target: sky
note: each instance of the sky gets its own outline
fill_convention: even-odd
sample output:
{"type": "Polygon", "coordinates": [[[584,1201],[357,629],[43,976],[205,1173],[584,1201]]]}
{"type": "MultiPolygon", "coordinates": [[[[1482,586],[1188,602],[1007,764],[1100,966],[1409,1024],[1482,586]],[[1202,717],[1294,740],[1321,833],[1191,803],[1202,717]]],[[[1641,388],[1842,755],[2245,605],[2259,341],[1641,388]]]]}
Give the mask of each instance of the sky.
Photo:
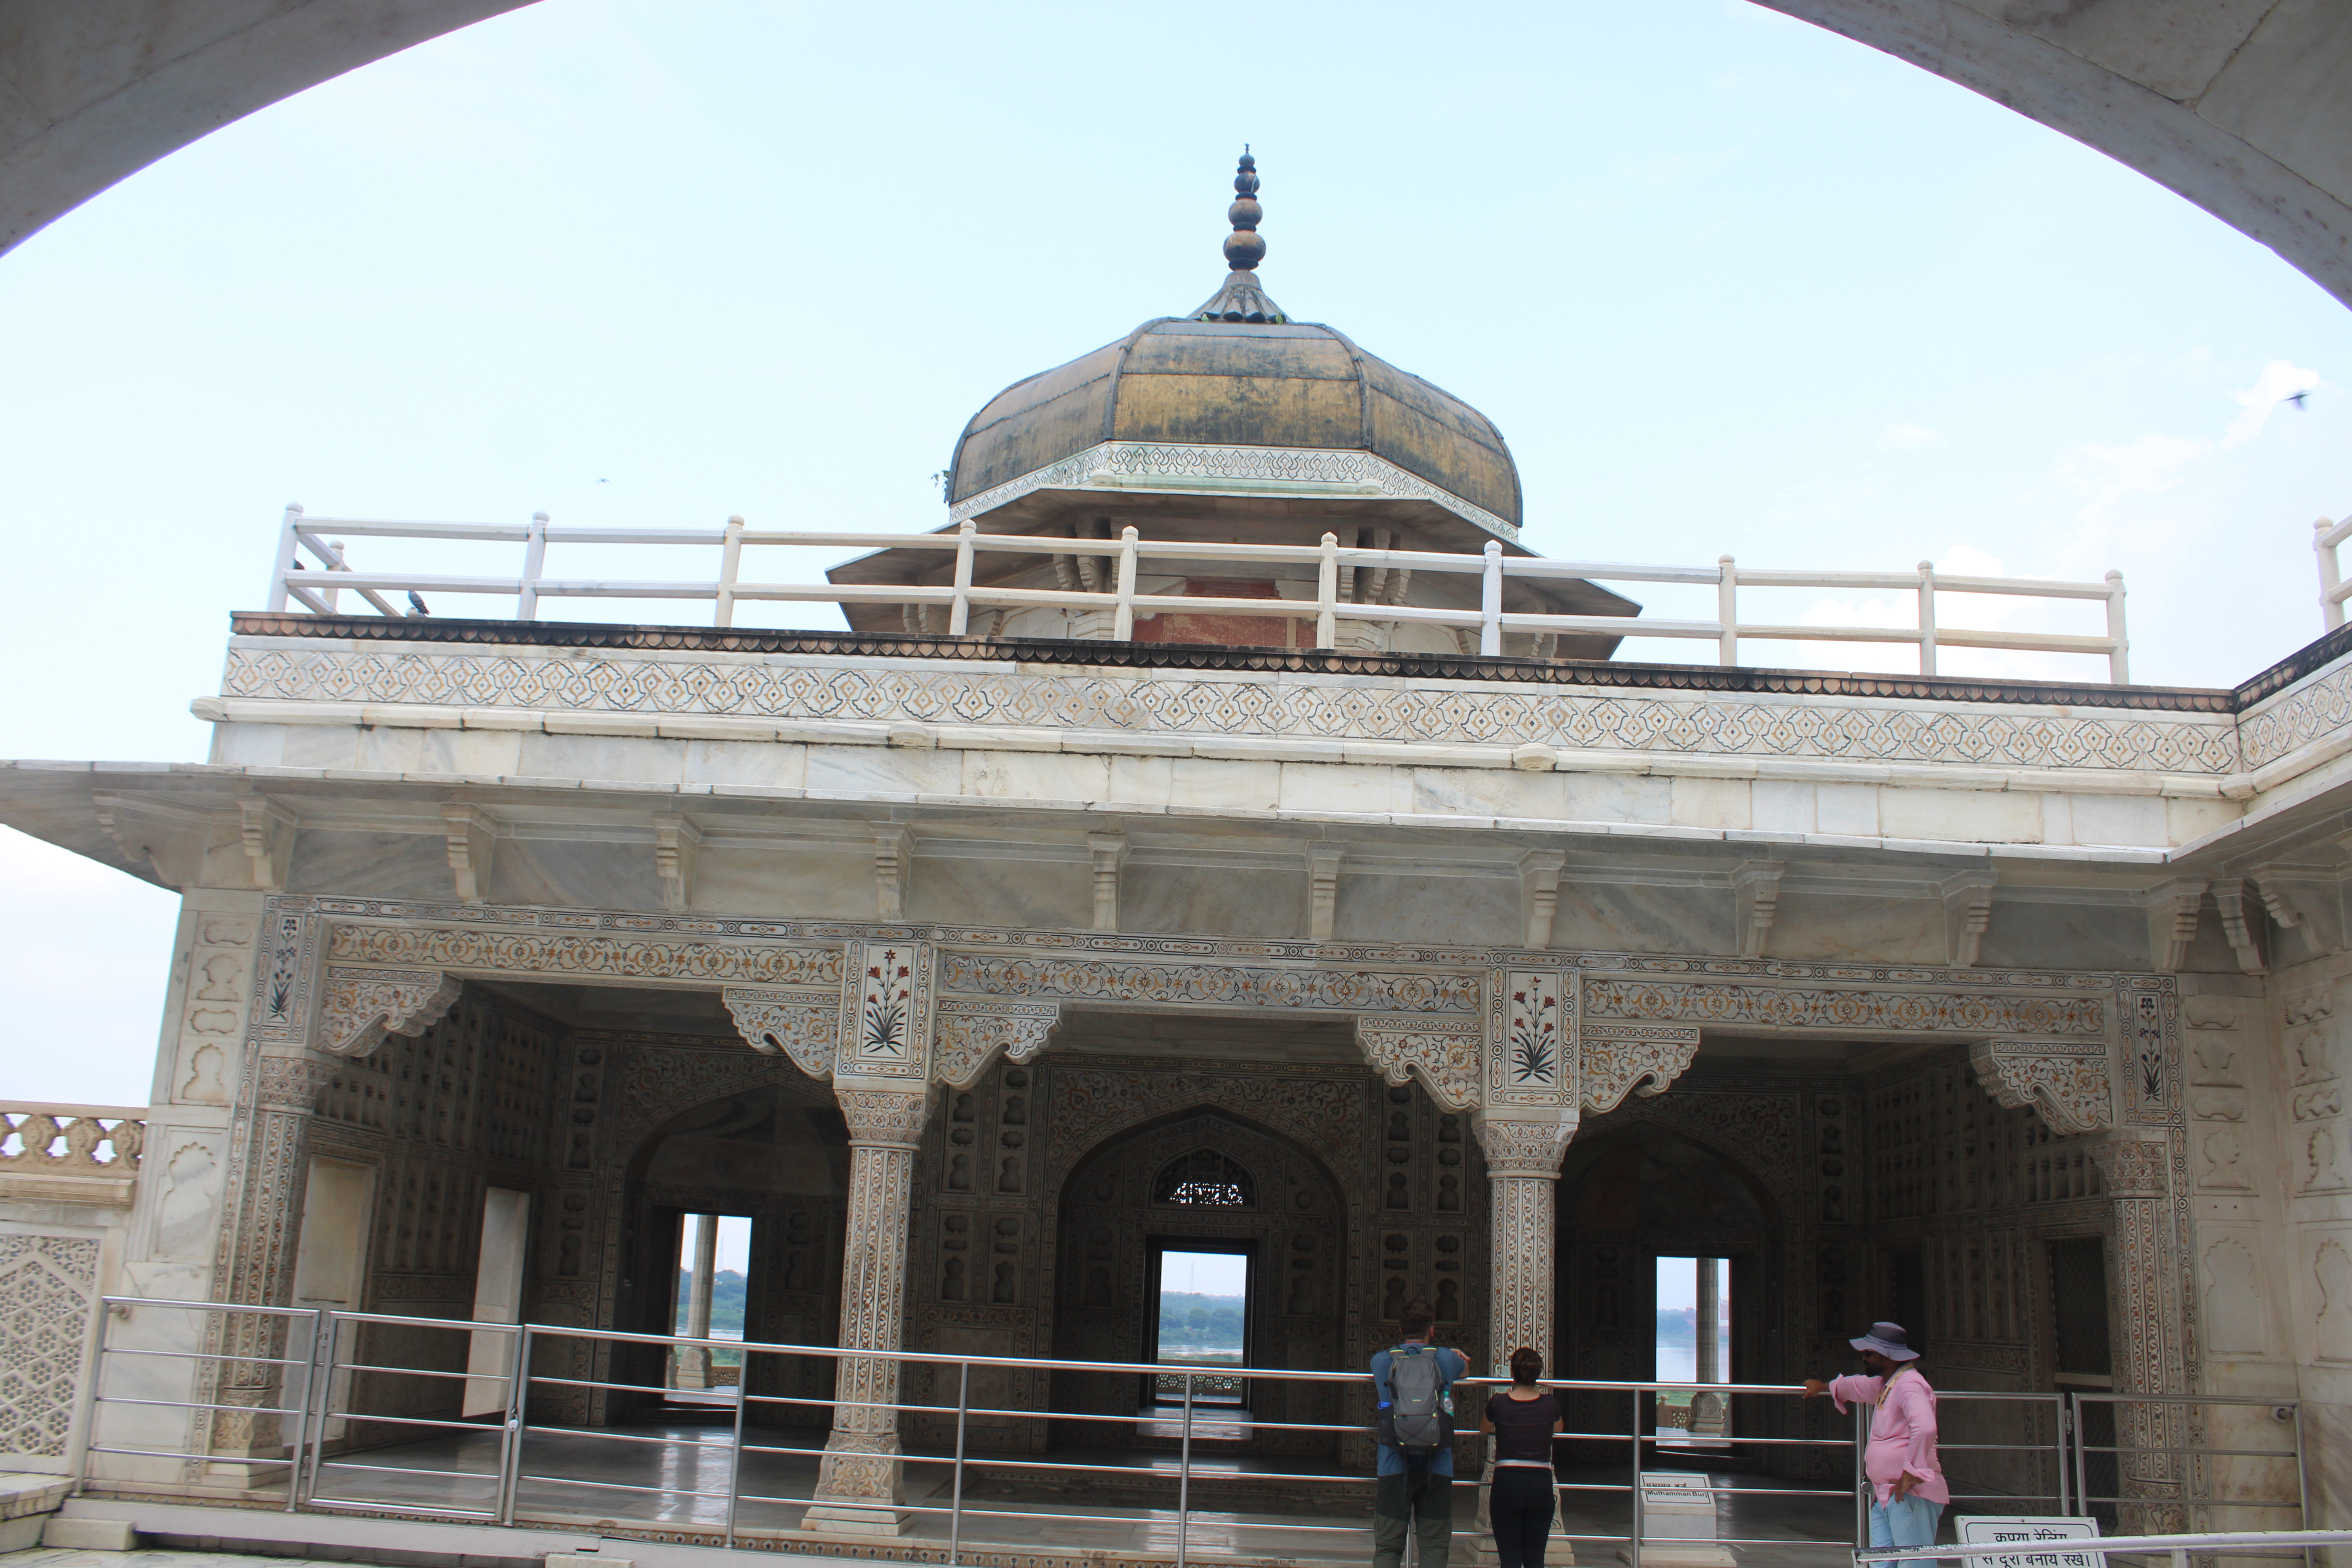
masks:
{"type": "MultiPolygon", "coordinates": [[[[686,526],[927,528],[944,521],[935,480],[964,421],[995,392],[1214,291],[1234,154],[1250,142],[1264,178],[1265,287],[1293,318],[1322,321],[1483,409],[1513,445],[1533,549],[1576,559],[1974,573],[2128,582],[2135,679],[2226,686],[2317,635],[2310,522],[2352,509],[2352,315],[2267,249],[2105,156],[1904,63],[1739,0],[1455,7],[1294,4],[1213,20],[1171,4],[840,6],[548,0],[355,71],[223,129],[108,190],[0,259],[9,374],[0,380],[0,516],[15,564],[0,646],[19,672],[0,754],[195,761],[208,741],[186,704],[215,686],[230,611],[260,606],[280,508],[298,500],[314,516],[686,526]]],[[[6,1092],[80,1102],[145,1104],[174,901],[129,877],[0,832],[0,969],[15,1005],[6,1092]]],[[[1800,623],[1907,621],[1910,596],[1782,592],[1742,612],[1800,623]]],[[[706,556],[582,547],[550,557],[562,571],[709,576],[706,556]]],[[[361,565],[511,572],[509,546],[433,550],[360,541],[361,565]]],[[[2032,612],[1955,600],[1943,623],[2098,632],[2094,608],[2032,612]]],[[[2082,657],[1946,652],[1946,672],[2099,678],[2082,657]]],[[[1777,644],[1749,658],[1833,668],[1912,668],[1908,650],[1777,644]]],[[[571,618],[679,619],[690,609],[573,603],[571,618]]],[[[839,625],[828,607],[760,606],[747,624],[839,625]]],[[[1688,659],[1696,645],[1651,641],[1626,656],[1688,659]]],[[[1698,607],[1648,586],[1649,614],[1698,607]]]]}

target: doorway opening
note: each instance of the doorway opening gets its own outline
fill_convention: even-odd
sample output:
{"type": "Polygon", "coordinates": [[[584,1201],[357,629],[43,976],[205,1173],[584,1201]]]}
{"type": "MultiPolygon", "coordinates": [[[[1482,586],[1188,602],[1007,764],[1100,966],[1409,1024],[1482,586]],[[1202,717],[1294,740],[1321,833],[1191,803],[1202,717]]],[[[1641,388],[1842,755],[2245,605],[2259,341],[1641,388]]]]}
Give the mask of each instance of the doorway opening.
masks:
{"type": "MultiPolygon", "coordinates": [[[[678,1228],[677,1280],[667,1331],[688,1337],[741,1342],[745,1337],[749,1265],[753,1221],[749,1215],[709,1214],[683,1215],[678,1228]]],[[[741,1352],[677,1346],[671,1354],[667,1395],[669,1402],[691,1404],[731,1404],[740,1392],[741,1352]]]]}
{"type": "Polygon", "coordinates": [[[1246,1380],[1242,1376],[1252,1324],[1256,1247],[1253,1240],[1152,1238],[1150,1242],[1148,1299],[1152,1304],[1148,1362],[1169,1370],[1150,1374],[1145,1404],[1163,1421],[1183,1405],[1188,1379],[1196,1413],[1195,1436],[1200,1435],[1197,1414],[1205,1405],[1221,1417],[1246,1416],[1246,1380]]]}
{"type": "MultiPolygon", "coordinates": [[[[1704,1384],[1730,1383],[1731,1270],[1724,1258],[1661,1256],[1655,1258],[1655,1376],[1661,1381],[1704,1384]]],[[[1654,1425],[1659,1445],[1688,1447],[1724,1446],[1730,1434],[1728,1396],[1704,1388],[1659,1391],[1654,1425]]]]}

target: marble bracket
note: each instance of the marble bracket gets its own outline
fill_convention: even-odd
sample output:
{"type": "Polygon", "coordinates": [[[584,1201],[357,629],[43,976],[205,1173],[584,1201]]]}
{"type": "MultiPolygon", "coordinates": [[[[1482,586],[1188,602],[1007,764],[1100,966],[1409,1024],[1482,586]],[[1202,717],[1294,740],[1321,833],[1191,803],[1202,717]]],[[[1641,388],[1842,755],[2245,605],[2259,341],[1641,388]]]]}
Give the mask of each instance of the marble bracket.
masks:
{"type": "Polygon", "coordinates": [[[1982,1039],[1971,1047],[1970,1061],[1980,1083],[1999,1104],[2009,1109],[2033,1108],[2054,1131],[2070,1135],[2094,1131],[2114,1125],[2112,1079],[2108,1052],[2104,1041],[2085,1038],[2056,1040],[1982,1039]]]}
{"type": "Polygon", "coordinates": [[[1744,861],[1731,874],[1731,884],[1735,892],[1739,957],[1759,958],[1765,956],[1769,930],[1776,920],[1779,886],[1786,867],[1781,861],[1744,861]]]}
{"type": "Polygon", "coordinates": [[[914,836],[910,830],[900,826],[880,826],[874,828],[874,873],[877,889],[877,918],[894,921],[905,918],[905,903],[915,852],[914,836]]]}
{"type": "Polygon", "coordinates": [[[1989,928],[1992,913],[1996,875],[1990,871],[1966,872],[1946,880],[1942,887],[1947,963],[1953,968],[1971,968],[1979,962],[1982,940],[1989,928]]]}
{"type": "Polygon", "coordinates": [[[972,1086],[1001,1052],[1009,1062],[1026,1063],[1043,1049],[1062,1020],[1059,1003],[941,996],[934,1005],[932,1076],[939,1081],[957,1089],[972,1086]]]}
{"type": "Polygon", "coordinates": [[[1583,1109],[1597,1115],[1616,1109],[1631,1093],[1651,1098],[1664,1093],[1691,1064],[1700,1045],[1701,1031],[1697,1026],[1599,1023],[1587,1019],[1581,1026],[1580,1091],[1583,1109]]]}
{"type": "Polygon", "coordinates": [[[802,1071],[820,1080],[831,1078],[840,1029],[841,997],[838,990],[729,986],[722,988],[721,998],[742,1037],[757,1051],[787,1056],[802,1071]]]}
{"type": "Polygon", "coordinates": [[[441,805],[446,837],[446,854],[458,901],[470,905],[487,902],[497,843],[497,823],[484,810],[469,804],[450,803],[441,805]]]}
{"type": "Polygon", "coordinates": [[[690,908],[698,853],[703,838],[701,831],[682,813],[655,813],[652,817],[656,868],[663,909],[679,911],[690,908]]]}
{"type": "Polygon", "coordinates": [[[369,1056],[389,1034],[417,1037],[441,1019],[461,994],[462,983],[457,977],[434,970],[368,969],[331,965],[327,968],[314,1043],[319,1049],[338,1057],[354,1058],[369,1056]]]}
{"type": "Polygon", "coordinates": [[[2195,935],[2203,899],[2210,885],[2203,879],[2174,879],[2160,884],[2141,896],[2147,915],[2151,968],[2161,973],[2178,973],[2186,958],[2187,951],[2195,935]]]}
{"type": "Polygon", "coordinates": [[[2283,930],[2298,931],[2305,946],[2320,953],[2334,953],[2344,949],[2341,891],[2335,870],[2301,866],[2272,864],[2254,867],[2250,873],[2270,918],[2283,930]]]}
{"type": "Polygon", "coordinates": [[[1309,940],[1319,942],[1331,941],[1334,926],[1337,891],[1345,846],[1316,843],[1306,846],[1305,854],[1308,876],[1309,940]]]}
{"type": "Polygon", "coordinates": [[[2264,950],[2268,939],[2266,911],[2258,893],[2243,879],[2231,879],[2216,882],[2213,890],[2223,929],[2242,973],[2257,976],[2268,974],[2269,966],[2264,950]]]}
{"type": "Polygon", "coordinates": [[[1355,1021],[1356,1040],[1367,1064],[1393,1084],[1403,1084],[1415,1076],[1441,1104],[1456,1111],[1475,1109],[1480,1103],[1481,1069],[1486,1050],[1486,1026],[1481,1019],[1410,1014],[1402,1015],[1359,1015],[1355,1021]]]}
{"type": "Polygon", "coordinates": [[[1125,834],[1116,833],[1087,834],[1087,840],[1091,864],[1093,905],[1093,929],[1103,931],[1118,931],[1118,906],[1123,867],[1129,853],[1129,843],[1125,834]]]}
{"type": "Polygon", "coordinates": [[[1530,850],[1521,856],[1517,864],[1520,883],[1524,944],[1530,949],[1542,950],[1550,946],[1557,909],[1559,883],[1565,862],[1564,853],[1549,850],[1530,850]]]}
{"type": "Polygon", "coordinates": [[[91,798],[99,826],[131,866],[145,863],[161,881],[173,888],[186,888],[199,881],[215,820],[213,814],[112,792],[93,792],[91,798]]]}
{"type": "Polygon", "coordinates": [[[284,891],[298,820],[293,811],[276,800],[263,795],[243,795],[236,798],[240,841],[248,864],[253,887],[264,892],[284,891]]]}

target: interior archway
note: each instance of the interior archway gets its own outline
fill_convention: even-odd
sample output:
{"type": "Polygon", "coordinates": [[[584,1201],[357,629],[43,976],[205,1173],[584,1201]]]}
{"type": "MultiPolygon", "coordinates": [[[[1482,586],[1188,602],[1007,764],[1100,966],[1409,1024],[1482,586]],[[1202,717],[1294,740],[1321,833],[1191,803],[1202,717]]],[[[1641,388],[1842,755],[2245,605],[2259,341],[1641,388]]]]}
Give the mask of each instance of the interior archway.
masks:
{"type": "MultiPolygon", "coordinates": [[[[842,1223],[845,1213],[849,1157],[846,1123],[820,1088],[771,1083],[709,1100],[662,1122],[632,1151],[623,1193],[625,1258],[614,1326],[633,1332],[672,1332],[683,1223],[689,1215],[737,1215],[751,1220],[742,1333],[746,1341],[829,1345],[838,1333],[842,1223]]],[[[833,1363],[819,1358],[788,1363],[769,1356],[752,1367],[751,1393],[820,1399],[831,1396],[833,1363]]],[[[657,1347],[615,1346],[614,1381],[659,1388],[664,1372],[657,1347]]],[[[660,1404],[659,1396],[614,1394],[614,1414],[660,1404]]],[[[823,1426],[822,1412],[799,1424],[823,1426]]]]}
{"type": "MultiPolygon", "coordinates": [[[[1728,1259],[1731,1308],[1730,1355],[1721,1381],[1762,1381],[1780,1376],[1777,1312],[1784,1226],[1779,1205],[1762,1183],[1737,1158],[1666,1127],[1638,1122],[1571,1144],[1556,1192],[1559,1271],[1554,1340],[1559,1376],[1582,1379],[1641,1380],[1657,1377],[1657,1259],[1686,1257],[1728,1259]]],[[[1571,1428],[1585,1431],[1652,1430],[1655,1414],[1620,1394],[1581,1394],[1571,1428]]]]}
{"type": "MultiPolygon", "coordinates": [[[[1189,1249],[1244,1257],[1249,1264],[1243,1366],[1326,1369],[1336,1364],[1344,1341],[1347,1209],[1340,1186],[1320,1162],[1278,1133],[1222,1109],[1200,1106],[1107,1138],[1076,1163],[1059,1194],[1053,1356],[1078,1360],[1149,1362],[1160,1352],[1156,1258],[1189,1249]]],[[[1142,1416],[1132,1429],[1137,1445],[1150,1447],[1174,1440],[1150,1415],[1154,1390],[1128,1374],[1063,1373],[1054,1379],[1055,1409],[1142,1416]]],[[[1326,1390],[1242,1379],[1234,1400],[1259,1422],[1328,1422],[1338,1406],[1326,1390]]],[[[1281,1431],[1235,1436],[1229,1403],[1219,1445],[1286,1455],[1336,1453],[1334,1434],[1281,1431]]],[[[1057,1432],[1055,1441],[1102,1445],[1107,1430],[1090,1422],[1091,1430],[1057,1432]]]]}

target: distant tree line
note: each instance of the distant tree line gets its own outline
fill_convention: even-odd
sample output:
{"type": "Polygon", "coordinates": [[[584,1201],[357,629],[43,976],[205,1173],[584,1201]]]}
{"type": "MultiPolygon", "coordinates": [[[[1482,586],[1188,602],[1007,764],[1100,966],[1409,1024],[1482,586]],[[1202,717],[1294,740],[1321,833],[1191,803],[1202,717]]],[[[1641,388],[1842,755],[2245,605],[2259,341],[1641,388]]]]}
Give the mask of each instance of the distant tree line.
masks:
{"type": "Polygon", "coordinates": [[[1213,1296],[1186,1292],[1163,1292],[1160,1298],[1160,1342],[1164,1346],[1180,1344],[1214,1350],[1239,1350],[1243,1348],[1244,1312],[1244,1296],[1213,1296]]]}

